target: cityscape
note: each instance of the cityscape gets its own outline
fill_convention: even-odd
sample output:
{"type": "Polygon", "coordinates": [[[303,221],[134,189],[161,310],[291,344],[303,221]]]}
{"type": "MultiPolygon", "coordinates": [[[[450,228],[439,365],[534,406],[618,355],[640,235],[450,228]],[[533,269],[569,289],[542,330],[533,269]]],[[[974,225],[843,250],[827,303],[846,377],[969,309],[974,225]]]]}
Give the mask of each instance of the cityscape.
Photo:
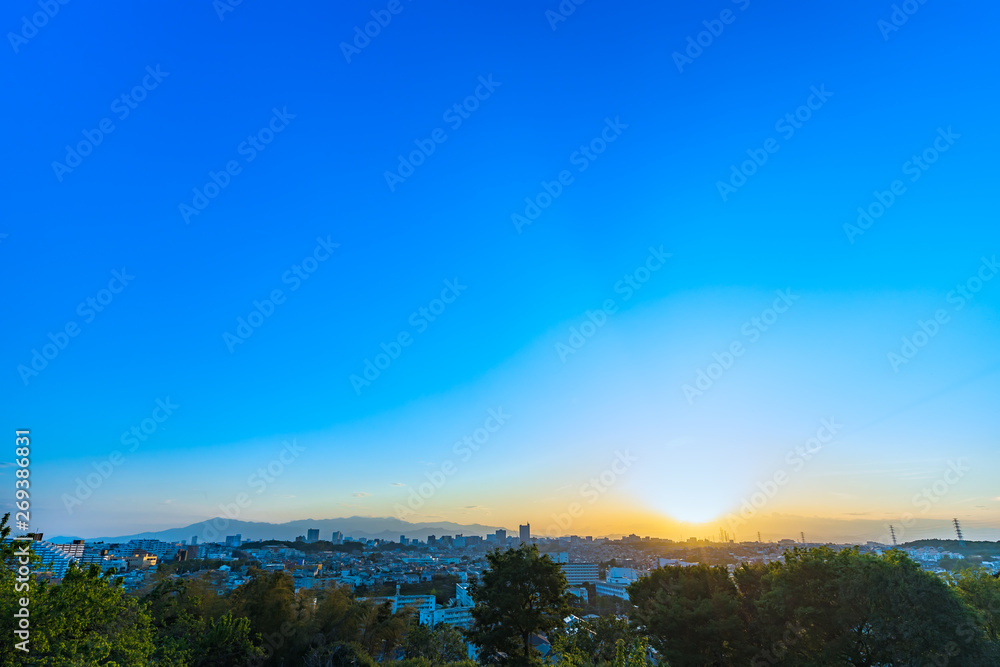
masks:
{"type": "MultiPolygon", "coordinates": [[[[689,566],[700,562],[726,566],[731,570],[743,563],[778,561],[788,549],[823,544],[786,539],[770,542],[712,541],[693,537],[681,542],[632,534],[615,539],[573,535],[556,538],[533,537],[530,524],[523,524],[516,533],[501,529],[487,535],[429,535],[425,541],[400,535],[398,540],[356,539],[336,530],[321,540],[319,529],[310,529],[292,542],[275,540],[244,540],[241,534],[230,535],[220,542],[200,543],[197,534],[176,544],[155,539],[133,539],[119,543],[77,541],[55,545],[36,536],[35,548],[41,555],[42,568],[60,579],[72,565],[98,564],[101,570],[121,573],[128,588],[141,588],[157,570],[157,565],[199,561],[252,561],[260,570],[293,572],[297,589],[348,585],[352,590],[389,584],[418,584],[442,576],[457,577],[463,585],[483,572],[486,551],[533,543],[561,566],[570,585],[594,584],[597,595],[628,599],[625,587],[650,570],[667,565],[689,566]],[[376,566],[367,559],[372,553],[382,555],[376,566]],[[610,562],[621,563],[622,567],[608,567],[610,562]]],[[[877,554],[897,547],[931,572],[943,573],[956,566],[967,567],[965,540],[920,540],[938,543],[942,546],[884,544],[868,541],[862,549],[877,554]]],[[[1000,572],[1000,541],[979,543],[970,552],[969,562],[994,574],[1000,572]]],[[[226,585],[218,590],[232,590],[246,580],[233,574],[226,574],[226,585]]],[[[570,591],[587,602],[587,590],[577,588],[570,591]]],[[[220,564],[220,572],[233,572],[231,567],[220,564]]]]}
{"type": "Polygon", "coordinates": [[[1000,661],[1000,230],[996,222],[998,3],[907,0],[783,3],[737,0],[618,4],[591,0],[437,3],[391,0],[154,3],[11,0],[0,9],[6,39],[0,81],[8,95],[0,269],[7,314],[0,340],[0,403],[6,438],[0,450],[0,667],[996,667],[1000,661]]]}
{"type": "MultiPolygon", "coordinates": [[[[500,529],[486,535],[429,535],[423,540],[400,535],[397,540],[355,538],[336,529],[322,536],[319,528],[311,528],[291,541],[245,540],[241,534],[228,535],[218,542],[200,542],[198,534],[174,544],[156,539],[131,539],[122,543],[89,542],[77,539],[68,544],[51,544],[35,534],[34,551],[40,556],[39,569],[55,579],[63,578],[71,567],[95,567],[120,576],[126,590],[147,592],[163,578],[204,579],[215,594],[228,595],[251,579],[251,570],[290,575],[295,593],[345,587],[360,601],[386,606],[393,613],[411,609],[418,624],[434,627],[443,624],[463,629],[472,628],[475,603],[469,585],[481,579],[488,566],[486,553],[530,544],[558,565],[565,577],[568,593],[579,608],[579,617],[573,615],[570,625],[607,614],[623,614],[629,601],[628,586],[661,567],[723,566],[731,573],[744,564],[781,562],[789,550],[822,546],[843,549],[853,545],[826,545],[796,540],[735,542],[722,531],[717,541],[692,537],[684,541],[625,535],[617,539],[574,535],[549,538],[533,535],[530,523],[518,526],[517,532],[500,529]]],[[[976,567],[1000,576],[1000,542],[964,542],[957,519],[958,539],[925,540],[903,545],[866,542],[859,551],[878,556],[897,548],[927,571],[942,574],[976,567]]],[[[535,646],[541,657],[548,656],[553,647],[541,636],[535,646]]]]}

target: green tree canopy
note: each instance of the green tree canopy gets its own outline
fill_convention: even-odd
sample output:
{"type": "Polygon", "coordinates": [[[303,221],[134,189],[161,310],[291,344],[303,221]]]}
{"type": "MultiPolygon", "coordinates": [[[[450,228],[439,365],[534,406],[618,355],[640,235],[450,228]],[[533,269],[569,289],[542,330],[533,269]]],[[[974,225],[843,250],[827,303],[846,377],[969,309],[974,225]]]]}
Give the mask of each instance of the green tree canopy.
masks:
{"type": "Polygon", "coordinates": [[[740,602],[737,589],[726,568],[722,566],[697,565],[690,567],[672,566],[658,569],[629,586],[628,593],[634,608],[630,616],[642,632],[648,635],[652,644],[673,667],[733,664],[741,664],[750,653],[746,632],[746,625],[740,615],[740,602]]]}
{"type": "MultiPolygon", "coordinates": [[[[150,617],[143,604],[125,592],[120,579],[101,575],[98,567],[92,564],[86,572],[73,565],[58,585],[40,580],[32,585],[30,609],[31,627],[30,653],[18,662],[27,665],[114,665],[118,667],[141,667],[151,664],[156,647],[154,641],[155,636],[150,617]]],[[[4,597],[13,596],[13,591],[3,590],[4,597]]],[[[0,605],[6,614],[9,603],[0,605]]]]}
{"type": "Polygon", "coordinates": [[[546,633],[563,626],[565,617],[573,611],[567,588],[566,578],[560,566],[547,556],[541,556],[536,546],[523,544],[518,549],[496,550],[487,553],[488,569],[483,573],[482,581],[472,584],[470,592],[476,604],[472,612],[474,625],[466,634],[470,641],[480,647],[480,661],[521,666],[535,663],[538,659],[537,652],[531,647],[530,635],[546,633]]]}
{"type": "Polygon", "coordinates": [[[780,665],[914,665],[921,664],[976,665],[989,664],[989,647],[984,634],[964,635],[975,619],[974,613],[940,577],[925,571],[901,551],[893,550],[881,556],[860,553],[857,548],[839,550],[823,547],[797,550],[787,553],[783,565],[763,576],[763,587],[756,605],[762,620],[763,637],[758,637],[758,643],[770,648],[783,641],[780,665]],[[786,631],[794,627],[791,637],[786,631]]]}
{"type": "Polygon", "coordinates": [[[935,574],[925,571],[900,551],[891,551],[880,556],[853,549],[816,548],[788,551],[783,562],[742,566],[729,578],[726,568],[706,566],[661,568],[630,586],[632,620],[671,665],[782,665],[790,667],[960,665],[976,666],[1000,664],[994,636],[996,618],[989,615],[995,592],[987,578],[966,575],[953,588],[935,574]]]}
{"type": "Polygon", "coordinates": [[[977,616],[976,624],[986,635],[991,642],[1000,645],[1000,579],[996,575],[992,575],[982,568],[963,570],[957,577],[949,576],[948,581],[954,586],[960,598],[975,611],[977,616]]]}
{"type": "Polygon", "coordinates": [[[468,647],[460,631],[452,625],[440,624],[434,628],[418,623],[416,617],[412,617],[410,625],[406,632],[403,656],[408,659],[425,658],[435,665],[460,661],[466,659],[468,655],[468,647]]]}

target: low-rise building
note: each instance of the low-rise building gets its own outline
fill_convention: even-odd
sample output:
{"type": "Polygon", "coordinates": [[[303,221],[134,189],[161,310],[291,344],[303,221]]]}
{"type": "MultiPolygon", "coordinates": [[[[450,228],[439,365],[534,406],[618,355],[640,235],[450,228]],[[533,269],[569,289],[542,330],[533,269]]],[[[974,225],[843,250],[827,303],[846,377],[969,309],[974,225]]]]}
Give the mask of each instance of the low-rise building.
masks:
{"type": "Polygon", "coordinates": [[[561,567],[570,586],[576,586],[585,583],[596,583],[599,579],[599,566],[595,563],[562,563],[561,567]]]}
{"type": "Polygon", "coordinates": [[[600,596],[615,597],[628,601],[627,584],[600,581],[595,584],[596,594],[600,596]]]}

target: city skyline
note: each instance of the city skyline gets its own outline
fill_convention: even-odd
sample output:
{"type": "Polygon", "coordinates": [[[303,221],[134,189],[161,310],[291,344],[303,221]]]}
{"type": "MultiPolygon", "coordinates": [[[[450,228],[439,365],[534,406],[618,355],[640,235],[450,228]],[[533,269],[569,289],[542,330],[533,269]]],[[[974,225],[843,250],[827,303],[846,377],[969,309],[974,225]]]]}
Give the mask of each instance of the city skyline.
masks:
{"type": "MultiPolygon", "coordinates": [[[[927,4],[898,26],[890,3],[787,8],[747,0],[635,11],[586,2],[566,16],[547,6],[425,8],[403,0],[392,13],[382,5],[183,7],[160,16],[118,1],[86,13],[70,4],[12,49],[1,81],[24,98],[4,114],[12,128],[5,179],[14,197],[0,229],[0,269],[13,319],[3,332],[1,397],[13,428],[31,431],[31,529],[51,535],[122,535],[183,526],[219,516],[276,523],[314,517],[363,516],[515,527],[528,520],[538,534],[653,535],[674,539],[731,534],[886,542],[890,524],[910,537],[948,537],[955,517],[970,540],[1000,537],[1000,458],[996,457],[1000,390],[1000,230],[993,219],[994,164],[1000,137],[993,115],[991,27],[1000,9],[927,4]]],[[[13,490],[13,452],[0,456],[0,483],[13,490]]],[[[13,491],[0,495],[0,513],[13,509],[13,491]]]]}

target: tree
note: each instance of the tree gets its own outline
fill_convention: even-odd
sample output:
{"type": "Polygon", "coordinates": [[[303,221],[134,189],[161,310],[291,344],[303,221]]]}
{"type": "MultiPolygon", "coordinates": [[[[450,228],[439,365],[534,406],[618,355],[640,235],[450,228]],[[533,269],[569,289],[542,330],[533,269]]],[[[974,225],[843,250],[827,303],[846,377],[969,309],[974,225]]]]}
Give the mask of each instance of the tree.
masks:
{"type": "Polygon", "coordinates": [[[648,635],[653,645],[673,667],[736,664],[743,664],[750,652],[746,634],[746,627],[740,615],[740,603],[737,589],[724,566],[697,565],[689,567],[673,566],[658,569],[628,586],[629,597],[634,607],[630,615],[640,631],[648,635]]]}
{"type": "Polygon", "coordinates": [[[463,660],[468,656],[468,650],[467,645],[460,631],[453,626],[446,624],[440,624],[435,628],[417,623],[417,619],[411,617],[411,622],[405,637],[403,649],[404,658],[427,658],[435,665],[463,660]]]}
{"type": "Polygon", "coordinates": [[[974,665],[1000,664],[996,643],[990,641],[990,618],[975,608],[991,608],[994,592],[989,581],[963,577],[964,585],[950,588],[944,580],[926,571],[898,550],[879,556],[860,552],[858,548],[839,550],[823,547],[786,552],[784,562],[742,566],[730,580],[724,567],[663,568],[631,585],[628,591],[635,608],[630,615],[672,665],[779,665],[800,667],[857,666],[974,665]]]}
{"type": "Polygon", "coordinates": [[[119,667],[140,667],[151,664],[155,650],[154,635],[150,617],[143,604],[125,593],[120,578],[102,576],[98,567],[93,564],[85,573],[73,564],[60,583],[34,582],[31,597],[31,653],[20,663],[28,665],[113,665],[119,667]]]}
{"type": "Polygon", "coordinates": [[[946,580],[954,586],[959,598],[977,612],[977,626],[981,628],[989,640],[995,644],[1000,645],[1000,579],[981,568],[962,571],[957,577],[949,575],[946,580]]]}
{"type": "Polygon", "coordinates": [[[373,660],[361,646],[355,643],[339,642],[331,645],[321,646],[314,649],[307,655],[303,663],[304,667],[377,667],[378,663],[373,660]]]}
{"type": "Polygon", "coordinates": [[[295,606],[294,583],[291,577],[283,572],[274,572],[268,573],[255,569],[249,581],[234,591],[231,597],[232,609],[236,615],[249,617],[254,631],[264,635],[281,634],[283,626],[287,629],[295,619],[295,606]]]}
{"type": "MultiPolygon", "coordinates": [[[[10,539],[11,528],[9,524],[10,513],[6,513],[0,520],[0,632],[3,636],[0,640],[0,666],[7,667],[15,664],[14,659],[16,654],[23,653],[14,646],[22,640],[13,632],[19,628],[14,615],[21,607],[18,601],[21,597],[32,597],[35,591],[35,584],[31,583],[31,590],[17,592],[16,572],[20,564],[15,540],[10,539]]],[[[35,565],[40,560],[37,556],[31,555],[29,566],[33,571],[35,565]]]]}
{"type": "Polygon", "coordinates": [[[580,664],[600,664],[613,662],[617,654],[617,646],[620,641],[627,647],[634,647],[643,638],[629,623],[627,618],[608,615],[591,620],[581,620],[568,630],[553,637],[553,651],[562,656],[564,661],[571,665],[570,656],[578,655],[584,661],[580,664]]]}
{"type": "Polygon", "coordinates": [[[358,638],[358,605],[351,597],[349,589],[345,587],[307,591],[306,596],[315,598],[317,603],[312,618],[312,625],[310,635],[313,639],[313,643],[318,642],[332,644],[338,641],[352,641],[358,638]]]}
{"type": "Polygon", "coordinates": [[[473,626],[466,634],[467,638],[480,648],[481,661],[520,666],[537,662],[539,657],[531,647],[531,635],[545,633],[563,627],[563,618],[573,611],[567,591],[567,581],[561,567],[547,556],[540,556],[536,545],[521,544],[520,548],[503,551],[496,549],[487,554],[488,568],[484,573],[481,581],[472,585],[470,592],[476,604],[472,612],[473,626]]]}
{"type": "Polygon", "coordinates": [[[251,637],[249,618],[234,618],[230,611],[220,618],[212,621],[206,631],[199,639],[191,667],[227,667],[231,665],[247,665],[259,662],[265,657],[265,650],[254,643],[251,637]]]}
{"type": "Polygon", "coordinates": [[[761,619],[757,644],[774,664],[811,666],[840,665],[915,665],[919,664],[978,665],[991,664],[990,647],[983,633],[964,634],[974,625],[975,613],[937,576],[926,571],[900,551],[893,550],[881,556],[860,553],[857,548],[838,550],[821,547],[812,549],[797,549],[785,554],[785,563],[762,576],[760,597],[754,602],[761,619]]]}
{"type": "Polygon", "coordinates": [[[358,631],[359,635],[357,641],[366,652],[378,661],[388,655],[402,644],[408,622],[412,610],[404,609],[399,613],[393,613],[389,601],[378,605],[365,602],[357,605],[358,631]]]}
{"type": "Polygon", "coordinates": [[[653,664],[648,657],[649,649],[647,640],[644,637],[627,646],[624,639],[617,640],[616,645],[616,653],[614,661],[614,667],[646,667],[653,664]]]}

